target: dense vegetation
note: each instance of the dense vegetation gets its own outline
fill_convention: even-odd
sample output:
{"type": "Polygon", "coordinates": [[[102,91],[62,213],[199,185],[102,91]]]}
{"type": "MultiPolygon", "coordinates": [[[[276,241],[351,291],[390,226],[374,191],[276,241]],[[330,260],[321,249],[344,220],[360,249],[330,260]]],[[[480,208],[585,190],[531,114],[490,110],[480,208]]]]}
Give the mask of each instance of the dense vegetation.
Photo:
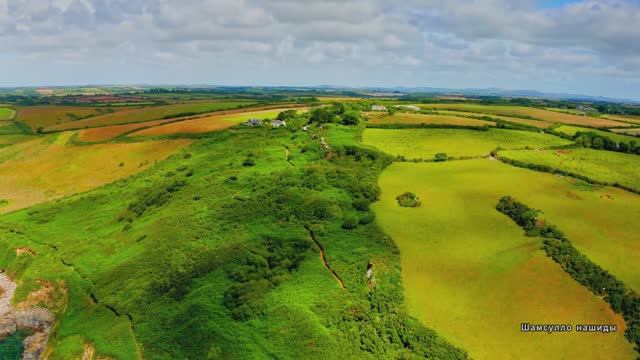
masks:
{"type": "Polygon", "coordinates": [[[94,344],[99,355],[135,359],[136,342],[147,359],[181,358],[416,358],[461,359],[467,356],[405,313],[398,254],[394,244],[377,226],[368,205],[378,198],[377,174],[392,161],[387,155],[354,144],[357,128],[325,123],[321,136],[331,142],[331,149],[323,146],[318,136],[299,130],[312,114],[288,115],[294,117],[288,129],[240,128],[206,135],[188,149],[138,175],[82,195],[7,215],[0,220],[3,269],[27,284],[41,278],[64,282],[70,290],[67,310],[59,313],[59,325],[50,342],[56,345],[51,359],[63,359],[81,355],[83,343],[94,344]],[[39,255],[30,259],[15,255],[16,246],[29,246],[39,255]],[[365,275],[369,263],[375,264],[375,283],[370,282],[365,275]],[[107,311],[93,320],[89,317],[92,298],[92,308],[107,311]],[[325,266],[316,254],[324,250],[325,266]],[[339,276],[344,288],[334,277],[339,276]]]}
{"type": "Polygon", "coordinates": [[[636,345],[636,350],[640,352],[640,296],[633,291],[625,288],[624,284],[578,251],[558,228],[547,223],[539,217],[540,211],[533,209],[506,195],[499,202],[496,209],[508,216],[524,229],[527,236],[540,236],[544,238],[543,247],[547,254],[578,282],[591,290],[595,295],[603,296],[615,312],[622,314],[627,325],[626,336],[628,340],[636,345]]]}

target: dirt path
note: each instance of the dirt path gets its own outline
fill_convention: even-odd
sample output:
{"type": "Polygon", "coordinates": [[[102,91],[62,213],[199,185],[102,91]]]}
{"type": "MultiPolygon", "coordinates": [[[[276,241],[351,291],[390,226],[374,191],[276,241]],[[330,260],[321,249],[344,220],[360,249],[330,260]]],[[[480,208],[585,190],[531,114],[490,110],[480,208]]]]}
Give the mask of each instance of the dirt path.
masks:
{"type": "Polygon", "coordinates": [[[307,226],[304,227],[308,232],[311,238],[319,249],[321,261],[322,261],[324,266],[332,275],[342,289],[346,289],[345,285],[343,281],[334,269],[332,269],[326,257],[324,249],[317,239],[316,239],[315,235],[311,229],[307,226]]]}

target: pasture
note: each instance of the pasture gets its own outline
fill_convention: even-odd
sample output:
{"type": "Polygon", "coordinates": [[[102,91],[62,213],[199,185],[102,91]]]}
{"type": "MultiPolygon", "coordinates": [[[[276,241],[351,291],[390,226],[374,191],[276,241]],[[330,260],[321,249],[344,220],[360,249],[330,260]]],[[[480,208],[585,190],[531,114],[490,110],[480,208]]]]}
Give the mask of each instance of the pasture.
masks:
{"type": "Polygon", "coordinates": [[[186,140],[112,144],[103,144],[88,146],[73,146],[67,144],[72,133],[65,133],[58,135],[24,142],[0,149],[0,198],[9,201],[0,211],[9,212],[68,195],[93,189],[144,170],[190,143],[186,140]]]}
{"type": "Polygon", "coordinates": [[[631,123],[636,124],[640,124],[640,116],[636,115],[618,115],[606,114],[601,117],[605,118],[618,121],[631,123]]]}
{"type": "Polygon", "coordinates": [[[571,144],[567,140],[554,136],[534,132],[498,129],[490,129],[486,131],[481,131],[462,129],[366,129],[363,134],[363,144],[371,145],[393,156],[403,156],[408,159],[432,159],[436,153],[443,152],[454,158],[463,157],[485,156],[498,147],[510,149],[518,149],[527,147],[536,148],[542,148],[571,144]]]}
{"type": "Polygon", "coordinates": [[[578,132],[592,132],[604,137],[607,137],[612,140],[616,142],[623,142],[628,143],[634,141],[640,143],[640,139],[632,136],[627,136],[613,132],[599,130],[588,128],[573,126],[561,125],[553,130],[573,136],[578,132]]]}
{"type": "Polygon", "coordinates": [[[499,156],[504,158],[537,165],[541,165],[575,174],[582,175],[599,182],[610,184],[618,184],[640,191],[640,156],[630,154],[608,151],[579,148],[578,149],[552,150],[500,151],[499,156]]]}
{"type": "Polygon", "coordinates": [[[99,142],[111,140],[121,135],[138,130],[139,129],[157,126],[170,122],[175,121],[175,119],[166,119],[162,120],[149,121],[138,123],[132,123],[119,125],[96,127],[84,129],[78,131],[79,134],[78,139],[84,142],[99,142]]]}
{"type": "Polygon", "coordinates": [[[15,111],[12,109],[4,107],[0,107],[0,124],[2,121],[11,120],[12,120],[15,114],[15,111]]]}
{"type": "Polygon", "coordinates": [[[216,114],[204,117],[188,120],[181,121],[149,128],[132,133],[131,136],[155,136],[179,134],[194,133],[204,133],[216,131],[234,126],[246,121],[252,118],[269,119],[275,118],[281,111],[288,110],[287,109],[277,109],[258,111],[252,111],[235,114],[222,115],[216,114]]]}
{"type": "Polygon", "coordinates": [[[46,129],[57,125],[59,126],[66,123],[75,123],[87,118],[104,114],[108,114],[125,110],[127,108],[119,107],[115,108],[107,107],[69,106],[35,106],[21,107],[17,108],[17,112],[16,119],[26,124],[34,131],[40,128],[46,129]]]}
{"type": "Polygon", "coordinates": [[[639,143],[640,141],[640,139],[637,139],[637,136],[640,136],[640,128],[633,128],[629,129],[611,129],[611,131],[617,133],[630,135],[635,136],[639,143]]]}
{"type": "Polygon", "coordinates": [[[235,109],[242,106],[246,106],[255,103],[250,101],[236,100],[232,101],[196,102],[184,103],[130,109],[124,108],[117,108],[127,110],[108,114],[70,123],[51,126],[45,128],[45,132],[77,129],[142,122],[161,119],[188,116],[192,116],[196,114],[224,110],[235,109]]]}
{"type": "Polygon", "coordinates": [[[458,116],[465,117],[488,117],[501,120],[512,123],[524,125],[531,126],[543,129],[553,126],[553,123],[544,121],[514,117],[495,115],[483,113],[467,112],[463,111],[441,110],[437,110],[437,114],[458,116]]]}
{"type": "Polygon", "coordinates": [[[525,117],[555,123],[560,123],[574,125],[579,125],[593,127],[607,127],[626,126],[630,124],[604,118],[598,118],[578,115],[529,107],[515,106],[482,105],[478,104],[439,104],[425,104],[420,106],[425,109],[463,111],[511,117],[525,117]]]}
{"type": "Polygon", "coordinates": [[[502,195],[509,194],[544,211],[545,218],[559,226],[583,253],[637,289],[640,285],[640,246],[636,240],[640,224],[630,222],[640,214],[637,196],[615,188],[594,188],[575,180],[531,171],[484,159],[440,163],[395,163],[385,170],[380,178],[381,200],[373,205],[380,225],[394,240],[400,249],[405,292],[410,313],[454,343],[467,349],[472,357],[480,359],[503,358],[531,359],[585,357],[589,358],[628,359],[634,356],[632,345],[624,339],[622,318],[611,311],[608,305],[576,282],[540,250],[541,239],[525,237],[521,229],[508,218],[494,209],[502,195]],[[619,332],[611,334],[583,334],[577,333],[531,334],[519,332],[521,322],[539,323],[618,323],[619,332]],[[423,204],[418,208],[401,208],[394,197],[406,191],[416,192],[423,204]]]}
{"type": "Polygon", "coordinates": [[[457,116],[443,115],[432,115],[412,113],[397,113],[393,115],[389,115],[377,113],[369,113],[367,116],[369,124],[407,124],[418,125],[422,124],[435,125],[451,125],[474,126],[495,126],[497,123],[490,121],[485,121],[457,116]]]}

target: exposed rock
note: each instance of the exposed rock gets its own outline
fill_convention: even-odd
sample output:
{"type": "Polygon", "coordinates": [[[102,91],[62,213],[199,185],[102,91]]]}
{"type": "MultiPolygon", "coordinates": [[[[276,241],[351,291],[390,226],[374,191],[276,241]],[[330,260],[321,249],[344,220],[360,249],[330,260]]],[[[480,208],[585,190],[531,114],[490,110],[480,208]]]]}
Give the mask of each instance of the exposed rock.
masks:
{"type": "Polygon", "coordinates": [[[42,332],[50,327],[54,318],[50,311],[44,308],[34,308],[26,310],[17,310],[6,316],[13,319],[19,329],[25,329],[42,332]]]}
{"type": "Polygon", "coordinates": [[[46,346],[48,338],[48,331],[46,332],[39,332],[27,337],[23,342],[23,360],[38,360],[41,354],[44,350],[46,346]]]}
{"type": "Polygon", "coordinates": [[[91,344],[85,344],[83,349],[82,360],[92,360],[94,359],[95,351],[95,347],[91,344]]]}
{"type": "Polygon", "coordinates": [[[4,318],[0,318],[0,340],[2,340],[14,333],[17,329],[16,323],[11,319],[4,318]]]}
{"type": "Polygon", "coordinates": [[[18,247],[20,248],[16,248],[16,255],[18,256],[27,254],[25,255],[28,255],[35,256],[36,254],[32,249],[25,247],[18,247]]]}

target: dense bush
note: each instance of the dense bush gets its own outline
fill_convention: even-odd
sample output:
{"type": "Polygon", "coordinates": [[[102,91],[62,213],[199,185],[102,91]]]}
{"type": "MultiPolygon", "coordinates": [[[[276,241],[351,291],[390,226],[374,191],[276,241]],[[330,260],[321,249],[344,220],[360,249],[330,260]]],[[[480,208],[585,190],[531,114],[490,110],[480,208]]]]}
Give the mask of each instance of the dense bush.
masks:
{"type": "Polygon", "coordinates": [[[592,262],[575,248],[562,232],[552,225],[548,225],[538,219],[539,210],[532,209],[510,197],[505,196],[498,203],[497,210],[507,215],[523,228],[528,236],[540,236],[544,237],[543,247],[547,254],[563,268],[574,279],[597,295],[603,295],[614,311],[623,315],[628,328],[625,334],[627,339],[636,346],[636,350],[640,351],[640,296],[632,290],[626,288],[622,282],[596,264],[592,262]]]}
{"type": "Polygon", "coordinates": [[[291,273],[296,270],[311,248],[310,240],[300,239],[284,239],[267,237],[262,243],[244,251],[235,261],[228,265],[226,270],[227,276],[235,283],[226,290],[224,297],[224,304],[230,311],[235,320],[247,320],[257,316],[261,316],[264,312],[264,297],[270,289],[289,278],[291,273]]]}
{"type": "Polygon", "coordinates": [[[151,188],[141,193],[135,201],[130,203],[127,209],[131,213],[138,217],[142,216],[150,207],[159,207],[165,204],[170,198],[173,193],[178,191],[188,184],[183,180],[177,180],[163,187],[161,186],[157,188],[151,188]]]}
{"type": "Polygon", "coordinates": [[[434,157],[434,161],[439,162],[443,162],[447,160],[448,159],[448,155],[445,153],[436,153],[434,157]]]}
{"type": "Polygon", "coordinates": [[[416,194],[411,192],[406,192],[402,194],[397,196],[396,199],[398,203],[399,206],[404,207],[414,207],[412,208],[418,207],[422,204],[420,200],[416,194]]]}
{"type": "Polygon", "coordinates": [[[356,217],[351,215],[349,216],[348,216],[344,219],[342,224],[342,228],[345,229],[349,230],[354,229],[359,225],[359,219],[356,217]]]}

